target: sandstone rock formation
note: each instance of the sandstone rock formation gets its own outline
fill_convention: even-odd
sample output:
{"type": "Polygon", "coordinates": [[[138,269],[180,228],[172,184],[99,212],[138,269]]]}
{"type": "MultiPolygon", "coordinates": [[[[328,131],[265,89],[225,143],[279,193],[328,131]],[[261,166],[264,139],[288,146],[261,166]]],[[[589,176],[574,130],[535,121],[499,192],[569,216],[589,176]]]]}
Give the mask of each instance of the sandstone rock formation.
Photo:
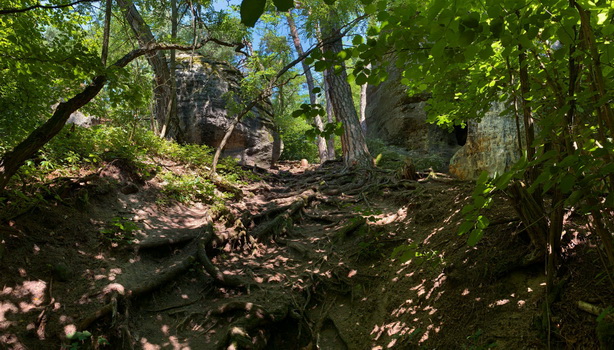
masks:
{"type": "Polygon", "coordinates": [[[449,160],[464,142],[464,130],[459,129],[454,132],[449,132],[437,126],[426,122],[427,117],[425,108],[429,95],[413,96],[408,96],[405,87],[400,81],[401,77],[396,67],[389,67],[389,79],[378,86],[368,86],[367,91],[366,122],[367,126],[367,137],[380,139],[390,145],[401,147],[408,150],[407,156],[413,158],[418,167],[423,164],[433,167],[436,171],[447,171],[449,160]]]}
{"type": "Polygon", "coordinates": [[[400,81],[400,75],[396,67],[390,67],[388,80],[378,87],[370,86],[367,91],[367,105],[366,116],[368,137],[378,138],[390,145],[402,147],[408,150],[407,156],[413,159],[419,168],[419,164],[428,164],[436,170],[449,172],[460,179],[467,180],[476,179],[483,170],[492,175],[508,170],[519,157],[516,124],[514,118],[501,116],[505,105],[493,102],[491,110],[485,114],[480,122],[470,121],[465,129],[457,128],[451,133],[427,122],[425,107],[429,96],[408,96],[405,88],[400,81]]]}
{"type": "Polygon", "coordinates": [[[502,103],[491,103],[491,109],[484,116],[480,122],[470,121],[468,125],[467,143],[451,158],[449,170],[451,174],[461,179],[467,180],[476,179],[482,171],[487,171],[491,176],[496,173],[500,174],[508,170],[518,159],[520,155],[518,140],[518,134],[515,119],[502,113],[505,107],[502,103]]]}
{"type": "MultiPolygon", "coordinates": [[[[201,144],[217,147],[227,130],[234,116],[229,114],[227,108],[227,98],[225,94],[239,91],[240,82],[243,78],[241,72],[225,63],[209,61],[205,57],[180,54],[177,58],[178,65],[176,73],[177,81],[177,111],[183,142],[201,144]]],[[[243,164],[264,167],[268,167],[279,158],[283,147],[280,136],[275,130],[271,117],[270,107],[261,105],[256,108],[237,125],[225,148],[223,156],[232,156],[238,158],[243,164]]],[[[236,103],[242,103],[235,98],[236,103]]]]}

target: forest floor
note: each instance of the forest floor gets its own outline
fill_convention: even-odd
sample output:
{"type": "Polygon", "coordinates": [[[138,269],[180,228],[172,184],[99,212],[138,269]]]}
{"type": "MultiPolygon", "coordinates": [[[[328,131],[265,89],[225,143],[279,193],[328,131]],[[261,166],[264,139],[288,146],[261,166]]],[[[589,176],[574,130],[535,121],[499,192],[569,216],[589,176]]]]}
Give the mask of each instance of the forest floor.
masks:
{"type": "Polygon", "coordinates": [[[492,223],[482,240],[472,248],[456,232],[463,218],[461,209],[470,199],[474,184],[455,180],[443,174],[425,173],[417,181],[401,179],[400,172],[342,173],[341,163],[301,167],[299,162],[285,163],[275,170],[258,172],[262,179],[242,186],[242,196],[226,203],[227,210],[215,211],[207,205],[159,203],[160,180],[135,180],[130,168],[117,161],[95,178],[73,179],[67,197],[33,209],[1,224],[0,229],[5,242],[0,273],[0,348],[13,349],[242,349],[489,349],[541,349],[548,348],[599,349],[595,316],[577,308],[580,300],[603,308],[614,304],[609,277],[601,275],[601,260],[583,217],[571,211],[566,217],[564,244],[565,271],[561,271],[552,303],[547,308],[543,263],[528,265],[522,262],[530,252],[528,240],[508,200],[500,197],[487,213],[492,223]]]}

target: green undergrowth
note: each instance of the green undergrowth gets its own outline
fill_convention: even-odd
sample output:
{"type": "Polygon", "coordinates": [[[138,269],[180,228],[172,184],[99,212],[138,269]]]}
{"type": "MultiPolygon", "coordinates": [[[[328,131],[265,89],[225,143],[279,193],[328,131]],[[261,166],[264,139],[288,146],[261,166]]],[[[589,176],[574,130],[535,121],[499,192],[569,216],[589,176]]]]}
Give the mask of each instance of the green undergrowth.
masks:
{"type": "MultiPolygon", "coordinates": [[[[147,180],[157,177],[162,187],[157,204],[169,204],[176,201],[182,202],[199,201],[223,207],[223,201],[228,195],[218,190],[208,176],[215,149],[202,145],[181,145],[173,141],[162,139],[150,131],[141,129],[131,130],[109,125],[99,125],[91,128],[72,127],[66,128],[42,149],[33,159],[29,159],[14,177],[4,192],[0,194],[0,210],[4,219],[51,200],[62,201],[61,187],[62,180],[82,178],[112,165],[120,166],[131,173],[131,177],[147,180]]],[[[231,185],[236,185],[255,178],[254,174],[241,168],[233,158],[226,158],[221,160],[217,168],[220,176],[231,185]]],[[[88,193],[78,198],[83,201],[89,201],[88,193]]]]}

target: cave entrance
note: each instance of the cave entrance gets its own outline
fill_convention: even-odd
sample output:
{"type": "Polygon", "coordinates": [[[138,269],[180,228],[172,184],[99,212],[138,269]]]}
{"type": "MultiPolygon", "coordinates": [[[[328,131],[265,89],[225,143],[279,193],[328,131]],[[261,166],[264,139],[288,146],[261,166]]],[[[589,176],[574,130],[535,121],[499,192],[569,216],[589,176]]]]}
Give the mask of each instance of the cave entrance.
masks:
{"type": "Polygon", "coordinates": [[[467,123],[464,127],[460,125],[455,125],[454,128],[454,133],[456,140],[457,145],[462,146],[466,144],[468,132],[468,127],[467,123]]]}

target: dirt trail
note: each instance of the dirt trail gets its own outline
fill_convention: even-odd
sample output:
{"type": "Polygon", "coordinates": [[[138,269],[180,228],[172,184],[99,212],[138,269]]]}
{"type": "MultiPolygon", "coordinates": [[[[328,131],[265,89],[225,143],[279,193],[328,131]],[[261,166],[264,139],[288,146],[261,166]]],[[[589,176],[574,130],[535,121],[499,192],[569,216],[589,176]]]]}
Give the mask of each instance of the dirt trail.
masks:
{"type": "MultiPolygon", "coordinates": [[[[3,225],[10,238],[2,270],[4,288],[0,296],[0,343],[6,348],[40,349],[61,342],[82,348],[145,349],[330,349],[487,348],[542,349],[547,341],[539,327],[545,289],[541,266],[522,266],[523,259],[530,251],[511,207],[503,200],[489,212],[493,226],[478,247],[470,248],[455,234],[462,217],[460,211],[471,193],[471,184],[454,181],[440,174],[425,174],[417,181],[400,179],[398,173],[343,174],[339,162],[306,169],[293,162],[242,188],[243,199],[228,203],[228,210],[217,214],[203,204],[164,206],[155,205],[156,179],[141,184],[136,193],[122,194],[117,186],[92,185],[89,205],[80,206],[48,205],[3,225]],[[139,225],[134,242],[128,245],[120,231],[113,240],[101,239],[101,229],[113,221],[139,225]],[[80,330],[93,334],[83,341],[61,339],[63,334],[80,330]]],[[[574,316],[575,320],[558,319],[561,339],[554,339],[554,344],[573,339],[579,347],[596,344],[592,327],[582,325],[593,317],[559,305],[551,311],[574,316]]],[[[588,300],[611,300],[606,288],[583,289],[575,285],[561,295],[564,301],[579,295],[588,300]]],[[[578,234],[573,245],[581,247],[586,238],[578,234]]],[[[120,186],[127,178],[119,176],[120,186]]]]}

